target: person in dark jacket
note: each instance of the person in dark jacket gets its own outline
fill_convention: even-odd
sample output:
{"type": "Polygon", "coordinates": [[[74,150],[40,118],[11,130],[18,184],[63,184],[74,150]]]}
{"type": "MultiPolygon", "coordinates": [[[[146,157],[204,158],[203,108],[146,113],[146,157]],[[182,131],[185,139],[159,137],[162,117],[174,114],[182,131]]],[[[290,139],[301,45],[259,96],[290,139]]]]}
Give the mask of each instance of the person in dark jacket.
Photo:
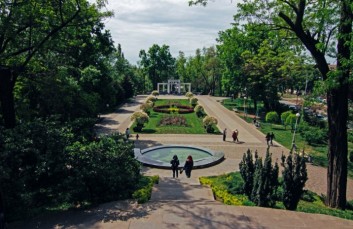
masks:
{"type": "Polygon", "coordinates": [[[178,173],[179,161],[177,155],[174,155],[173,158],[170,163],[171,163],[171,165],[173,173],[173,178],[175,178],[175,175],[178,179],[178,173]]]}
{"type": "Polygon", "coordinates": [[[185,173],[188,178],[190,178],[192,169],[193,169],[193,160],[191,155],[190,154],[187,158],[187,159],[184,166],[185,173]]]}

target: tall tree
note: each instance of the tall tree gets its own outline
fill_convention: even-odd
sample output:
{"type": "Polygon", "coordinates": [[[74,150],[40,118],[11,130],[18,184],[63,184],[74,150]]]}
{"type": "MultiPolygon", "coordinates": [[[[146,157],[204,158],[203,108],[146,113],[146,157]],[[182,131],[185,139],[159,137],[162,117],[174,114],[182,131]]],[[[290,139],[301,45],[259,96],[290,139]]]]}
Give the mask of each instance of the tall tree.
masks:
{"type": "MultiPolygon", "coordinates": [[[[239,10],[239,17],[253,22],[256,21],[260,25],[264,23],[269,25],[273,28],[289,32],[288,36],[296,37],[305,47],[311,54],[323,78],[326,82],[327,107],[329,130],[328,150],[327,195],[326,204],[331,207],[345,209],[346,205],[347,173],[347,128],[349,81],[351,60],[352,22],[353,17],[352,6],[352,1],[348,0],[343,0],[327,1],[329,0],[315,1],[298,0],[288,1],[272,1],[250,0],[238,4],[239,10]],[[330,71],[327,59],[328,54],[336,58],[337,69],[330,71]]],[[[197,0],[188,2],[191,4],[206,4],[209,0],[197,0]]]]}
{"type": "Polygon", "coordinates": [[[165,81],[176,76],[175,71],[175,58],[171,54],[169,50],[169,46],[165,45],[160,46],[155,44],[149,48],[148,52],[141,50],[139,56],[141,59],[140,63],[143,68],[152,82],[154,91],[156,89],[159,82],[165,81]]]}

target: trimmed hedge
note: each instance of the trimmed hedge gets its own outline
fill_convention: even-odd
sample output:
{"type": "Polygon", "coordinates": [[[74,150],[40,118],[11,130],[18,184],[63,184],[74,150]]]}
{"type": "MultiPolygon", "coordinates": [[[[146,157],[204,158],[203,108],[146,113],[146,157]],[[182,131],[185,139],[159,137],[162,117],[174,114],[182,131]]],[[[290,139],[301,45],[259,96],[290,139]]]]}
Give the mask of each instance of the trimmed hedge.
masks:
{"type": "Polygon", "coordinates": [[[150,177],[141,177],[141,178],[138,185],[140,188],[133,193],[132,196],[133,198],[137,200],[138,203],[146,203],[151,197],[152,189],[154,184],[158,184],[159,182],[159,176],[152,176],[150,177]]]}

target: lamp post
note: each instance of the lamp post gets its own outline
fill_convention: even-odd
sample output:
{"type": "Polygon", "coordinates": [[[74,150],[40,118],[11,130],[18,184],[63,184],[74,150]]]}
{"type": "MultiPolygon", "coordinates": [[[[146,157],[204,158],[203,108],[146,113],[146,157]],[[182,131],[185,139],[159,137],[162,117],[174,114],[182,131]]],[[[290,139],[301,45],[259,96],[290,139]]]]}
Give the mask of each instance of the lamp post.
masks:
{"type": "Polygon", "coordinates": [[[300,113],[296,113],[296,121],[295,125],[294,130],[292,141],[292,144],[291,153],[295,147],[296,150],[295,140],[295,136],[298,122],[299,116],[300,118],[300,113]]]}
{"type": "Polygon", "coordinates": [[[244,97],[244,117],[246,117],[246,101],[247,97],[245,95],[244,97]]]}

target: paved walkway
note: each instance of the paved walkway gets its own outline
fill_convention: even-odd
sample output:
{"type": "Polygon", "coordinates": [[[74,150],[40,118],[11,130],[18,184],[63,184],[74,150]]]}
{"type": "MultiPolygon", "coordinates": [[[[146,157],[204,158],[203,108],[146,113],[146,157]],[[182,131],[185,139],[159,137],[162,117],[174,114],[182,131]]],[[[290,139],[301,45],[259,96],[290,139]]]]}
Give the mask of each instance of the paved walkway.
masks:
{"type": "MultiPolygon", "coordinates": [[[[220,129],[228,128],[227,142],[223,142],[221,135],[162,135],[140,135],[140,140],[135,143],[137,147],[144,148],[164,144],[185,144],[205,147],[218,151],[224,151],[226,159],[222,163],[209,168],[193,170],[191,179],[186,178],[184,174],[179,175],[178,179],[171,178],[171,171],[146,167],[142,167],[142,172],[147,175],[160,175],[160,183],[154,186],[151,199],[147,204],[139,205],[133,202],[127,201],[113,202],[101,205],[94,209],[67,213],[38,218],[23,225],[12,225],[12,228],[127,228],[131,229],[140,228],[236,228],[353,228],[353,221],[346,220],[330,216],[254,207],[244,207],[228,206],[214,200],[213,194],[210,188],[200,185],[198,177],[202,176],[217,175],[239,170],[238,166],[243,154],[248,148],[253,151],[258,150],[259,154],[263,156],[267,147],[264,136],[252,125],[247,123],[217,102],[218,98],[206,96],[198,96],[200,102],[205,108],[207,113],[218,118],[220,129]],[[233,129],[239,129],[241,143],[234,143],[230,140],[233,129]]],[[[139,109],[139,104],[146,98],[140,95],[135,102],[122,107],[115,113],[104,116],[104,120],[100,127],[101,133],[109,133],[117,131],[124,132],[130,124],[129,118],[132,112],[139,109]]],[[[309,179],[305,187],[318,193],[326,193],[326,169],[308,165],[308,171],[309,179]]],[[[279,159],[282,153],[288,153],[288,150],[277,144],[270,149],[274,159],[279,159]]],[[[353,199],[353,182],[349,180],[347,193],[348,199],[353,199]]]]}

